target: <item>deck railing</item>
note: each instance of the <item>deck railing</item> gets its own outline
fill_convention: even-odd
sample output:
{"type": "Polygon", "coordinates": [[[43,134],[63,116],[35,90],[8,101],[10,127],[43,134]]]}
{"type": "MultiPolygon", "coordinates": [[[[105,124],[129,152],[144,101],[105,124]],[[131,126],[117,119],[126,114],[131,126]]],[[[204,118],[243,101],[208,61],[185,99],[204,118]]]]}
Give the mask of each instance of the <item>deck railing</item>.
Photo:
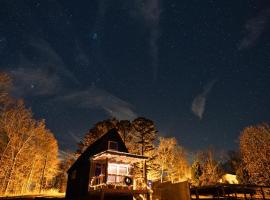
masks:
{"type": "Polygon", "coordinates": [[[97,176],[91,178],[89,185],[89,189],[92,190],[94,190],[102,188],[120,188],[136,189],[141,190],[146,189],[146,185],[144,179],[145,178],[138,177],[134,178],[133,176],[129,175],[130,176],[124,175],[122,175],[108,174],[107,179],[105,179],[105,175],[101,175],[97,176]],[[125,180],[126,177],[129,177],[132,181],[129,185],[125,180]]]}

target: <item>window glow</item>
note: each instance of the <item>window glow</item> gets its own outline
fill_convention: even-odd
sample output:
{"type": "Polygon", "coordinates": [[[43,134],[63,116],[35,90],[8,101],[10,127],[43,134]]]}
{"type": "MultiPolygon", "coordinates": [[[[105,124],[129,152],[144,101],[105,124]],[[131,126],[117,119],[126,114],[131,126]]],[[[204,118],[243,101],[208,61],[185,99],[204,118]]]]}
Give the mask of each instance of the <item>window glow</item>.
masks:
{"type": "Polygon", "coordinates": [[[113,163],[109,163],[108,166],[108,174],[121,175],[129,175],[129,169],[130,165],[128,164],[121,164],[113,163]]]}

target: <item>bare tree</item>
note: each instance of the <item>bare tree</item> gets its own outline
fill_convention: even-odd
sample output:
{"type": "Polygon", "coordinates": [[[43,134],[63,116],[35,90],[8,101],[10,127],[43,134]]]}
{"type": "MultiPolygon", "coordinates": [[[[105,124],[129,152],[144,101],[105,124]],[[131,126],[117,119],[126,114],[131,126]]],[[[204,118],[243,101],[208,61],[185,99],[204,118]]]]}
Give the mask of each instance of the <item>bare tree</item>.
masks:
{"type": "Polygon", "coordinates": [[[160,176],[160,181],[163,182],[164,173],[166,172],[168,179],[173,182],[175,181],[179,181],[185,179],[185,181],[188,177],[190,173],[189,172],[188,162],[187,162],[184,149],[181,146],[177,144],[177,140],[174,138],[168,138],[160,137],[159,140],[159,144],[156,150],[157,154],[156,162],[157,162],[159,166],[160,176]]]}
{"type": "MultiPolygon", "coordinates": [[[[1,101],[2,108],[0,111],[0,184],[0,194],[7,194],[14,193],[19,194],[25,192],[34,190],[38,185],[42,185],[39,177],[42,177],[42,180],[46,180],[46,184],[51,181],[56,172],[58,156],[58,149],[57,142],[52,133],[46,129],[44,120],[38,121],[34,119],[31,110],[26,108],[22,100],[16,100],[11,98],[8,93],[8,88],[5,93],[1,93],[1,97],[7,97],[3,99],[11,99],[11,101],[1,101]]],[[[3,79],[8,81],[8,78],[3,79]]]]}
{"type": "Polygon", "coordinates": [[[199,184],[202,185],[207,185],[216,184],[219,180],[223,174],[223,171],[221,166],[222,162],[222,159],[217,157],[213,148],[209,148],[207,151],[203,151],[199,153],[198,158],[197,164],[199,165],[201,171],[201,175],[199,177],[199,184]]]}

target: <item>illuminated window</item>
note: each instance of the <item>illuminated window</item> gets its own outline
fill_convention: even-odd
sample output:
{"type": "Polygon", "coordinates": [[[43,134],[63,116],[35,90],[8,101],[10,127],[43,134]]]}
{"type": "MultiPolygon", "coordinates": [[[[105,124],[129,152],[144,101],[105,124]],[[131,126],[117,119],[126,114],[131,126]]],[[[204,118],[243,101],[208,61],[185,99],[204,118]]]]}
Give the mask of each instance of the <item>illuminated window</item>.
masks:
{"type": "Polygon", "coordinates": [[[117,165],[113,165],[109,164],[108,169],[108,173],[111,174],[117,174],[117,165]]]}
{"type": "Polygon", "coordinates": [[[128,166],[118,166],[118,174],[121,175],[127,175],[128,173],[128,166]]]}
{"type": "Polygon", "coordinates": [[[109,141],[108,144],[108,149],[110,150],[114,150],[118,151],[118,143],[113,141],[109,141]]]}
{"type": "Polygon", "coordinates": [[[128,175],[128,171],[129,165],[127,164],[121,164],[109,163],[108,166],[108,174],[121,175],[128,175]]]}
{"type": "Polygon", "coordinates": [[[127,164],[121,164],[113,163],[109,163],[108,166],[108,177],[107,182],[110,183],[123,183],[124,179],[125,176],[129,175],[129,165],[127,164]]]}

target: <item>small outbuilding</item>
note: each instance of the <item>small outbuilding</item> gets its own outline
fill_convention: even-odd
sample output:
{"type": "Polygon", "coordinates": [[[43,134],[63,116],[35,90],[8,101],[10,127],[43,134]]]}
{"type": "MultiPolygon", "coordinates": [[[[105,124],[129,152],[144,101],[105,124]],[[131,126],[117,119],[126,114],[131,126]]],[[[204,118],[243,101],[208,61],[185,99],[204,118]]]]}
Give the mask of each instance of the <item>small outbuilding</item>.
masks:
{"type": "Polygon", "coordinates": [[[135,154],[128,153],[128,151],[124,143],[116,129],[112,129],[88,147],[73,164],[68,171],[68,180],[66,194],[66,199],[70,200],[85,199],[133,199],[133,197],[142,196],[149,197],[149,191],[145,182],[145,177],[134,176],[133,172],[134,164],[140,162],[146,162],[147,157],[135,154]]]}

